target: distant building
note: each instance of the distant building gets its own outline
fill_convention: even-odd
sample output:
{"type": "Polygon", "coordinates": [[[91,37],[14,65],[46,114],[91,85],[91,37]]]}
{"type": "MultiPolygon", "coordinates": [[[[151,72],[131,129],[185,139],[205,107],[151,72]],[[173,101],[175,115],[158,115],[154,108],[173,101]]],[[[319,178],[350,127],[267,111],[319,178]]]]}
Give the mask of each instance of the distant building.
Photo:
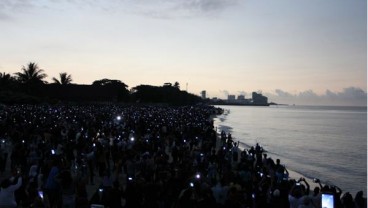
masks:
{"type": "Polygon", "coordinates": [[[240,101],[244,101],[245,100],[245,96],[244,95],[240,95],[236,98],[240,101]]]}
{"type": "Polygon", "coordinates": [[[235,95],[228,95],[228,99],[226,100],[231,101],[235,101],[235,95]]]}
{"type": "Polygon", "coordinates": [[[253,104],[260,105],[264,105],[268,104],[268,98],[259,93],[253,92],[252,95],[253,104]]]}
{"type": "Polygon", "coordinates": [[[204,90],[202,91],[201,92],[201,97],[202,99],[206,99],[206,91],[204,90]]]}
{"type": "Polygon", "coordinates": [[[213,98],[209,101],[213,103],[213,104],[226,105],[240,105],[259,106],[269,106],[268,102],[268,98],[260,93],[253,92],[252,94],[252,98],[245,98],[245,95],[237,95],[239,96],[232,95],[228,95],[227,99],[225,100],[220,99],[216,98],[213,98]]]}

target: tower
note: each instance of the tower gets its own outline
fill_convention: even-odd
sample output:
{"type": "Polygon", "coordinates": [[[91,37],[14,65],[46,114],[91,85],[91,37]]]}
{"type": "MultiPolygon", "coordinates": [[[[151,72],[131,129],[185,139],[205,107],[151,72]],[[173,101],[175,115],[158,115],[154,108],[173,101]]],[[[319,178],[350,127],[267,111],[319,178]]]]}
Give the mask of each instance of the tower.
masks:
{"type": "Polygon", "coordinates": [[[201,97],[202,99],[206,99],[206,91],[204,90],[202,91],[201,92],[201,97]]]}

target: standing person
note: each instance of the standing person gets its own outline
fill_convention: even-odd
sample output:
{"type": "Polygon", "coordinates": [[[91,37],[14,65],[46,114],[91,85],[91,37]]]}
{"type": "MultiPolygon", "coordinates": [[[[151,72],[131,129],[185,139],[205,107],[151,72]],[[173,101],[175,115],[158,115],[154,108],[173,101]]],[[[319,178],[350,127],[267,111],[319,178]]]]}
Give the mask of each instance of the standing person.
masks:
{"type": "Polygon", "coordinates": [[[363,197],[363,191],[359,191],[359,193],[358,191],[354,199],[355,206],[358,208],[362,208],[367,207],[367,199],[363,197]]]}
{"type": "Polygon", "coordinates": [[[54,158],[53,163],[53,165],[49,173],[44,186],[45,192],[49,203],[49,207],[53,208],[54,206],[59,207],[60,207],[61,201],[61,188],[59,182],[58,182],[56,177],[58,176],[60,172],[61,162],[58,158],[54,158]]]}
{"type": "Polygon", "coordinates": [[[79,181],[78,183],[77,181],[76,194],[75,207],[82,208],[87,208],[91,207],[89,205],[88,196],[87,192],[86,185],[83,181],[79,181]]]}
{"type": "Polygon", "coordinates": [[[294,181],[289,193],[288,198],[290,206],[290,208],[298,208],[299,205],[303,205],[305,201],[310,201],[308,194],[309,196],[310,187],[306,180],[304,178],[300,178],[298,181],[294,181]],[[307,188],[305,188],[305,186],[301,184],[300,183],[300,182],[304,182],[307,188]]]}
{"type": "Polygon", "coordinates": [[[123,192],[122,191],[119,183],[117,180],[113,182],[113,187],[110,191],[110,207],[113,208],[122,208],[121,201],[123,192]]]}
{"type": "Polygon", "coordinates": [[[106,167],[106,156],[104,148],[102,145],[103,144],[97,143],[96,146],[97,146],[96,157],[98,168],[100,178],[101,177],[105,176],[103,174],[106,169],[107,165],[106,167]]]}
{"type": "Polygon", "coordinates": [[[6,147],[7,149],[5,142],[5,140],[1,140],[2,144],[0,144],[0,174],[3,174],[5,172],[6,164],[8,156],[8,153],[6,147]]]}
{"type": "Polygon", "coordinates": [[[14,192],[21,187],[22,183],[22,177],[17,177],[13,180],[17,182],[14,185],[10,179],[6,179],[1,183],[0,194],[0,207],[5,208],[13,208],[17,207],[17,204],[15,199],[14,192]]]}
{"type": "Polygon", "coordinates": [[[74,208],[75,206],[76,190],[76,186],[73,178],[70,171],[68,170],[63,170],[57,177],[57,179],[59,182],[61,186],[62,200],[62,207],[65,208],[74,208]]]}
{"type": "Polygon", "coordinates": [[[95,161],[94,156],[94,152],[90,152],[92,153],[87,154],[86,160],[87,158],[87,164],[89,172],[89,177],[91,186],[92,185],[94,185],[94,180],[95,172],[94,174],[95,164],[94,166],[95,161]]]}

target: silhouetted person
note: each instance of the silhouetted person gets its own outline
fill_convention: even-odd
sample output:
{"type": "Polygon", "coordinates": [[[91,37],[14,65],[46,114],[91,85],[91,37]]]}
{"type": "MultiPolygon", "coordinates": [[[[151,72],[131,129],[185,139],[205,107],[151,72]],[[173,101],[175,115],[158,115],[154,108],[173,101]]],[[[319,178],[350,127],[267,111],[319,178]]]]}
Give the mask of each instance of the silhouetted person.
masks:
{"type": "Polygon", "coordinates": [[[122,191],[120,185],[118,181],[114,181],[113,186],[113,187],[110,191],[110,196],[109,203],[111,208],[122,208],[121,201],[123,192],[122,194],[122,191]]]}
{"type": "Polygon", "coordinates": [[[60,172],[61,162],[58,158],[54,158],[52,164],[53,162],[53,165],[50,171],[46,180],[44,188],[50,207],[56,206],[60,206],[61,204],[61,187],[59,183],[56,178],[60,172]]]}
{"type": "Polygon", "coordinates": [[[363,197],[363,191],[359,191],[359,193],[358,191],[354,199],[355,204],[357,208],[366,208],[367,206],[367,199],[363,197]]]}
{"type": "Polygon", "coordinates": [[[15,199],[14,192],[21,187],[22,183],[22,177],[17,177],[13,180],[15,181],[15,185],[10,179],[6,179],[2,181],[0,191],[0,207],[5,208],[16,208],[17,206],[16,200],[15,199]]]}

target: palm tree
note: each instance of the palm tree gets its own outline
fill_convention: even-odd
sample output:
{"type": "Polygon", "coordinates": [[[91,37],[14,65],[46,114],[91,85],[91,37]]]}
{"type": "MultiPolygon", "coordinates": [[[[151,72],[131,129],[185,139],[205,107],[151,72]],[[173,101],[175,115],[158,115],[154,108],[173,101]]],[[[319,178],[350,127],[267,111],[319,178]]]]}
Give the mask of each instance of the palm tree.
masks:
{"type": "Polygon", "coordinates": [[[72,80],[72,79],[71,75],[69,75],[65,72],[61,73],[59,73],[60,80],[59,81],[58,79],[54,77],[51,79],[55,82],[54,83],[62,85],[66,85],[71,84],[72,80]]]}
{"type": "Polygon", "coordinates": [[[0,86],[3,87],[7,87],[9,86],[16,81],[14,77],[11,76],[11,75],[4,72],[2,73],[0,73],[0,86]]]}
{"type": "Polygon", "coordinates": [[[23,66],[21,70],[23,71],[15,73],[16,76],[19,82],[26,84],[42,84],[46,83],[46,82],[42,80],[48,76],[44,73],[44,70],[39,68],[37,64],[33,62],[31,62],[26,66],[28,67],[23,66]]]}
{"type": "Polygon", "coordinates": [[[0,73],[0,82],[7,82],[12,80],[13,78],[10,74],[3,72],[4,73],[0,73]]]}

